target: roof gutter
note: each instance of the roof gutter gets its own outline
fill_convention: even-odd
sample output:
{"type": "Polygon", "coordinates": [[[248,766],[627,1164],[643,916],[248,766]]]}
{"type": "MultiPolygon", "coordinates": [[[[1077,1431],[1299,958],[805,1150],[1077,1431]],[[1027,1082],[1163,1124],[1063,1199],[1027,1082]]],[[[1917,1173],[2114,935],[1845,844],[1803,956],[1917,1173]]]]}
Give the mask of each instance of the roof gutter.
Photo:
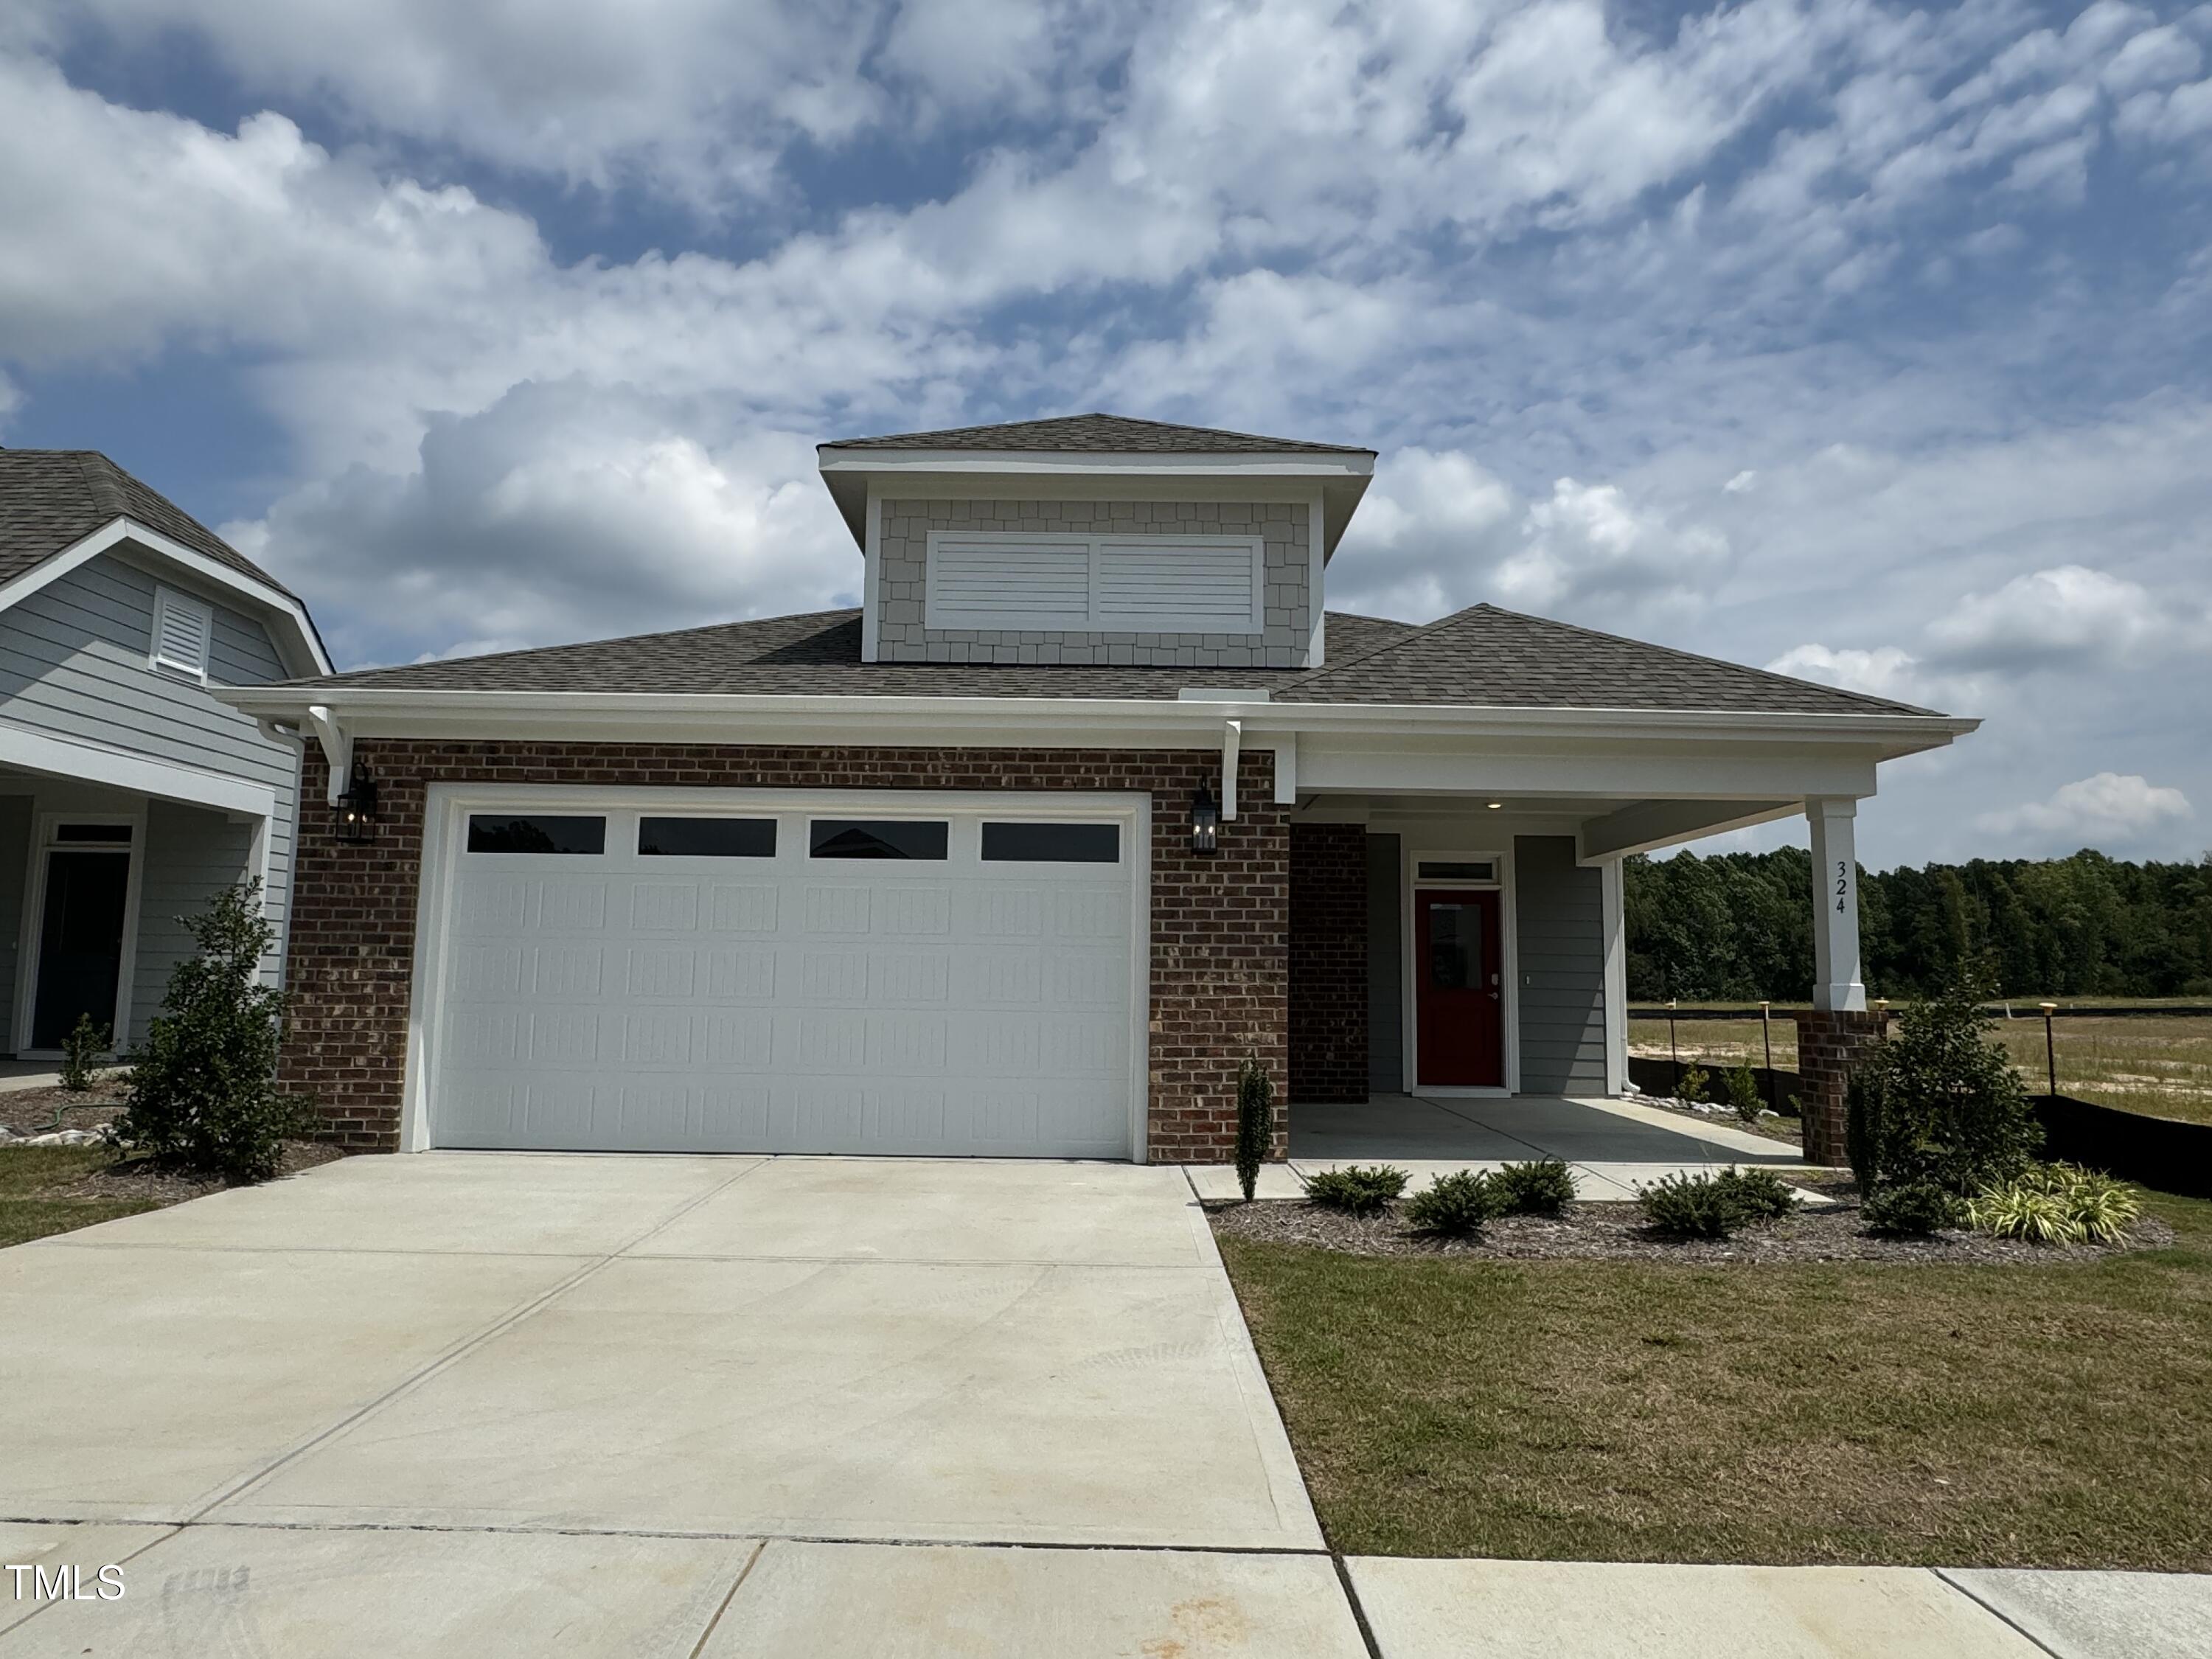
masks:
{"type": "Polygon", "coordinates": [[[317,706],[357,731],[398,735],[417,728],[526,730],[632,726],[645,722],[675,732],[711,731],[726,742],[738,726],[754,741],[782,726],[851,726],[874,734],[1032,728],[1043,737],[1077,728],[1190,732],[1194,746],[1214,746],[1226,719],[1240,720],[1248,736],[1298,733],[1438,738],[1740,738],[1905,745],[1900,752],[1945,744],[1978,727],[1978,720],[1920,714],[1759,713],[1382,704],[1318,704],[1194,693],[1176,699],[447,690],[334,684],[210,688],[222,701],[258,718],[298,720],[317,706]]]}

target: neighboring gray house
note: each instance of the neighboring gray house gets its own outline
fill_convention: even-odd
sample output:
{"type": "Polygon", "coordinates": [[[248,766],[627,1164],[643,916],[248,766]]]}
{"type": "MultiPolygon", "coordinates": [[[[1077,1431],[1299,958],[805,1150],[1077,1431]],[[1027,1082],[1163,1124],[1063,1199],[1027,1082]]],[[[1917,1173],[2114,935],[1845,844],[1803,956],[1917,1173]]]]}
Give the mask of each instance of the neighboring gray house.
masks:
{"type": "MultiPolygon", "coordinates": [[[[94,451],[0,450],[0,1054],[52,1054],[82,1014],[111,1029],[118,1048],[138,1041],[160,1005],[169,970],[191,944],[179,921],[224,887],[258,876],[282,939],[289,895],[301,746],[215,699],[210,688],[246,686],[331,670],[302,603],[203,526],[94,451]]],[[[281,944],[266,972],[282,975],[281,944]]]]}

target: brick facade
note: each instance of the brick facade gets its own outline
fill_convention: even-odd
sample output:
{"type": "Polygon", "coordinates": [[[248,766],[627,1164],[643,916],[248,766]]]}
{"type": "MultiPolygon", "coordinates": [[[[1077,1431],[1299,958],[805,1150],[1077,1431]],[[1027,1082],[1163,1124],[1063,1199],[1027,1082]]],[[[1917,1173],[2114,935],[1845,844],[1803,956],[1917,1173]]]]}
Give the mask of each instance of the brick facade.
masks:
{"type": "Polygon", "coordinates": [[[1364,1102],[1368,1097],[1367,880],[1364,826],[1358,824],[1297,824],[1291,827],[1289,880],[1289,1099],[1297,1102],[1364,1102]]]}
{"type": "Polygon", "coordinates": [[[1836,1166],[1845,1164],[1846,1085],[1861,1054],[1872,1044],[1886,1039],[1888,1017],[1886,1012],[1809,1011],[1796,1012],[1803,1147],[1808,1162],[1836,1166]]]}
{"type": "MultiPolygon", "coordinates": [[[[363,738],[355,752],[379,784],[379,823],[373,844],[340,844],[324,809],[325,766],[316,746],[307,747],[288,967],[294,999],[283,1061],[286,1083],[316,1097],[325,1133],[351,1148],[391,1151],[398,1144],[427,790],[433,784],[1148,792],[1152,799],[1149,1147],[1153,1162],[1226,1161],[1234,1151],[1236,1070],[1245,1054],[1257,1053],[1284,1097],[1288,1076],[1290,838],[1286,809],[1272,802],[1272,757],[1262,750],[1242,757],[1237,822],[1222,826],[1218,854],[1201,858],[1189,851],[1188,800],[1201,782],[1218,787],[1218,752],[824,748],[363,738]]],[[[1287,1140],[1287,1113],[1279,1116],[1279,1157],[1287,1140]]]]}

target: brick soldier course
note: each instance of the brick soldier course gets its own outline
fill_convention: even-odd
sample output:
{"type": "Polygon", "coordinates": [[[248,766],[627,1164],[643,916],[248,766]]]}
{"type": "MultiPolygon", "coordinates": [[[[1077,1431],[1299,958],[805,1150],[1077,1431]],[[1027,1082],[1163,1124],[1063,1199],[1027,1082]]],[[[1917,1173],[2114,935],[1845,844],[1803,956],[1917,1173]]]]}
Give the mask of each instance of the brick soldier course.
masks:
{"type": "MultiPolygon", "coordinates": [[[[1255,1053],[1288,1096],[1290,839],[1287,809],[1272,802],[1272,758],[1263,751],[1243,755],[1238,771],[1239,817],[1221,826],[1218,853],[1203,857],[1190,851],[1189,800],[1200,785],[1219,786],[1219,751],[817,748],[536,742],[362,739],[354,751],[380,791],[374,842],[362,846],[337,842],[327,811],[304,811],[297,855],[289,976],[294,996],[283,1057],[285,1083],[315,1097],[323,1134],[356,1150],[398,1150],[428,787],[435,783],[785,788],[1146,792],[1152,799],[1148,1149],[1152,1162],[1224,1162],[1234,1154],[1237,1064],[1255,1053]]],[[[325,765],[309,744],[302,793],[309,803],[324,799],[325,765]]],[[[1277,1157],[1287,1151],[1288,1112],[1279,1114],[1277,1157]]]]}

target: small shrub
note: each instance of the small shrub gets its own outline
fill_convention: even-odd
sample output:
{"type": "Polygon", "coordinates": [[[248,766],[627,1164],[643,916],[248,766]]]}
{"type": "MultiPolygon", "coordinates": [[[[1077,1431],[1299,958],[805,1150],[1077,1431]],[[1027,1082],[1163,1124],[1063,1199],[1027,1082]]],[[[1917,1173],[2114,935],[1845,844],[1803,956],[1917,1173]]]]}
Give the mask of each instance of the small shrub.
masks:
{"type": "Polygon", "coordinates": [[[1419,1231],[1463,1237],[1478,1234],[1485,1222],[1500,1212],[1500,1200],[1491,1176],[1480,1172],[1462,1170],[1437,1176],[1429,1188],[1413,1196],[1405,1206],[1404,1215],[1408,1223],[1419,1231]]]}
{"type": "Polygon", "coordinates": [[[283,1139],[299,1125],[299,1104],[279,1091],[275,1079],[285,994],[259,981],[260,963],[274,943],[275,930],[262,914],[257,882],[221,893],[205,915],[182,919],[198,950],[173,969],[161,1013],[153,1019],[144,1046],[131,1055],[125,1109],[110,1127],[109,1138],[118,1145],[150,1153],[164,1165],[260,1181],[276,1174],[283,1139]]]}
{"type": "Polygon", "coordinates": [[[1975,1227],[1999,1237],[2015,1237],[2039,1243],[2108,1243],[2119,1237],[2141,1212],[2140,1198],[2133,1188],[2103,1174],[2065,1164],[2035,1165],[2014,1180],[1984,1188],[1968,1206],[1969,1218],[1975,1227]]]}
{"type": "Polygon", "coordinates": [[[1764,1108],[1757,1078],[1747,1062],[1729,1069],[1723,1076],[1729,1104],[1740,1120],[1747,1123],[1756,1123],[1764,1108]]]}
{"type": "Polygon", "coordinates": [[[1852,1079],[1847,1097],[1846,1150],[1863,1194],[1883,1186],[1931,1182],[1962,1195],[2011,1181],[2027,1169],[2042,1136],[2018,1074],[2002,1048],[1988,1035],[1994,1020],[1981,1009],[1986,988],[1972,971],[1962,970],[1938,995],[1904,1009],[1893,1036],[1872,1046],[1852,1079]]]}
{"type": "Polygon", "coordinates": [[[1741,1170],[1731,1167],[1713,1176],[1714,1182],[1729,1191],[1748,1220],[1777,1219],[1796,1209],[1798,1199],[1790,1188],[1771,1171],[1761,1169],[1741,1170]]]}
{"type": "Polygon", "coordinates": [[[1686,1104],[1705,1101],[1709,1085],[1709,1073],[1703,1068],[1693,1064],[1683,1069],[1678,1079],[1674,1091],[1674,1098],[1679,1103],[1686,1104]]]}
{"type": "Polygon", "coordinates": [[[1242,1193],[1246,1202],[1253,1200],[1260,1167],[1272,1152],[1274,1130],[1273,1086],[1269,1074],[1253,1054],[1240,1065],[1237,1090],[1238,1122],[1235,1161],[1242,1193]]]}
{"type": "Polygon", "coordinates": [[[1310,1202],[1360,1218],[1378,1214],[1401,1194],[1408,1177],[1407,1171],[1394,1166],[1352,1166],[1322,1172],[1304,1179],[1304,1191],[1310,1202]]]}
{"type": "Polygon", "coordinates": [[[1733,1236],[1750,1220],[1733,1185],[1700,1173],[1695,1176],[1671,1175],[1637,1190],[1646,1220],[1657,1231],[1674,1237],[1720,1238],[1733,1236]]]}
{"type": "Polygon", "coordinates": [[[1927,1182],[1878,1189],[1863,1201],[1861,1210],[1862,1221],[1869,1231],[1887,1234],[1925,1237],[1963,1224],[1966,1206],[1954,1194],[1927,1182]]]}
{"type": "Polygon", "coordinates": [[[1498,1200],[1501,1213],[1534,1213],[1556,1216],[1576,1197],[1572,1177],[1566,1164],[1556,1158],[1506,1164],[1491,1176],[1492,1189],[1498,1200]]]}
{"type": "Polygon", "coordinates": [[[81,1013],[77,1022],[64,1038],[60,1077],[62,1088],[73,1092],[88,1092],[92,1085],[94,1064],[110,1045],[110,1030],[105,1024],[95,1024],[89,1013],[81,1013]]]}

